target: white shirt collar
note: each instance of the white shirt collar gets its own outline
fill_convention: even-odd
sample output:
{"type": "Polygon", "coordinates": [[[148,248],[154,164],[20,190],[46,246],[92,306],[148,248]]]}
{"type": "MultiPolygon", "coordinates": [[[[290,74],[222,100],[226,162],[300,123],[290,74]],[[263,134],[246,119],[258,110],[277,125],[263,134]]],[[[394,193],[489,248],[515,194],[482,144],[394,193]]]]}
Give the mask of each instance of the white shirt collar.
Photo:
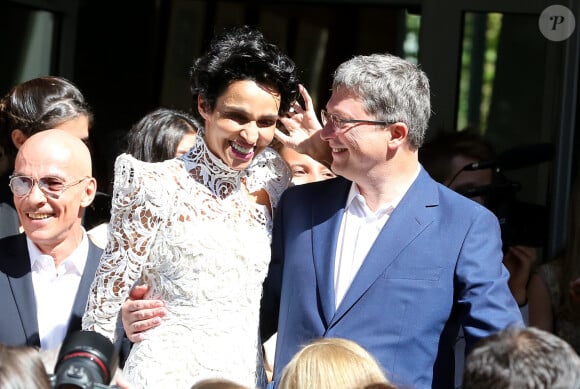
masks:
{"type": "MultiPolygon", "coordinates": [[[[86,232],[83,227],[83,237],[80,243],[74,251],[62,262],[60,266],[64,266],[66,273],[70,272],[82,275],[87,261],[89,245],[88,238],[86,232]]],[[[31,266],[32,271],[33,270],[41,268],[47,261],[48,257],[52,259],[54,264],[54,259],[48,255],[42,253],[35,243],[31,241],[28,237],[26,237],[31,266]]]]}
{"type": "Polygon", "coordinates": [[[417,178],[420,172],[421,168],[419,165],[416,173],[414,177],[407,186],[401,193],[400,195],[391,202],[380,207],[377,211],[373,212],[369,209],[367,205],[366,200],[359,190],[355,182],[352,182],[350,190],[347,199],[345,208],[347,209],[351,206],[354,199],[356,198],[366,214],[368,215],[373,214],[378,217],[386,213],[390,215],[392,212],[400,202],[417,178]]]}

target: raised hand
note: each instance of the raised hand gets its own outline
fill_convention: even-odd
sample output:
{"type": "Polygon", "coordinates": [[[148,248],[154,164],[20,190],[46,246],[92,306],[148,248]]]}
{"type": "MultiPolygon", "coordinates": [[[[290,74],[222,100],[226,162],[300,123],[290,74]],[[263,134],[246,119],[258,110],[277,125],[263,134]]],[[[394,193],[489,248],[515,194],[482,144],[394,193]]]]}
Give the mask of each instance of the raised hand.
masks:
{"type": "Polygon", "coordinates": [[[527,287],[532,269],[537,259],[537,252],[534,247],[522,246],[517,245],[515,246],[510,246],[504,257],[503,262],[510,273],[510,278],[508,284],[513,295],[520,306],[527,302],[527,287]]]}
{"type": "Polygon", "coordinates": [[[314,109],[311,97],[306,89],[303,85],[299,85],[299,89],[305,104],[304,108],[297,102],[294,103],[287,115],[279,119],[285,128],[287,133],[277,129],[275,133],[276,138],[287,147],[293,148],[300,153],[306,154],[326,165],[330,167],[331,159],[330,147],[320,138],[320,133],[322,126],[314,109]]]}

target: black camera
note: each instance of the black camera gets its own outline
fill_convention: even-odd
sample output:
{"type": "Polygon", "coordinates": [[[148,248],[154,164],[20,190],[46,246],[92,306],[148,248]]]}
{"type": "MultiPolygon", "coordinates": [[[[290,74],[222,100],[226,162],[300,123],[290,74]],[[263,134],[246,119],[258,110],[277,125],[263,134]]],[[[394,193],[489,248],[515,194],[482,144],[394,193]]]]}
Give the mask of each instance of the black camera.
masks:
{"type": "Polygon", "coordinates": [[[117,388],[117,386],[108,386],[116,370],[118,359],[118,354],[113,344],[105,336],[93,331],[77,331],[69,334],[65,339],[60,349],[54,371],[50,378],[52,388],[59,389],[82,389],[105,388],[117,388]]]}
{"type": "Polygon", "coordinates": [[[500,226],[504,253],[509,246],[520,245],[535,247],[542,247],[547,243],[548,227],[548,212],[546,207],[542,205],[524,202],[516,199],[516,192],[521,189],[521,185],[496,172],[494,176],[494,182],[488,185],[466,189],[458,192],[469,198],[481,196],[485,199],[484,205],[497,216],[500,226]]]}

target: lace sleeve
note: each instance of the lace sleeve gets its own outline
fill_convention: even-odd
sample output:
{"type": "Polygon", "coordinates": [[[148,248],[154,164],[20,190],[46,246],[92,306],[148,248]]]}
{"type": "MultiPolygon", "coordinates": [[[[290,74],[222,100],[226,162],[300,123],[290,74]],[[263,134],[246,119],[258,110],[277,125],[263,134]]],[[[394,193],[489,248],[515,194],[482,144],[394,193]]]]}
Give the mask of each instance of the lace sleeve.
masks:
{"type": "Polygon", "coordinates": [[[158,200],[163,198],[162,193],[155,193],[157,188],[163,188],[162,184],[152,181],[156,178],[147,172],[145,164],[124,153],[116,159],[115,166],[113,197],[107,244],[91,287],[83,320],[83,329],[100,332],[111,340],[115,339],[115,330],[120,307],[127,297],[130,289],[141,274],[142,269],[148,259],[148,252],[162,219],[158,200]]]}
{"type": "Polygon", "coordinates": [[[263,188],[267,191],[273,211],[274,211],[281,196],[285,189],[289,186],[291,178],[291,172],[287,164],[277,152],[271,148],[266,148],[263,152],[257,155],[247,171],[247,184],[250,192],[256,191],[263,188]]]}

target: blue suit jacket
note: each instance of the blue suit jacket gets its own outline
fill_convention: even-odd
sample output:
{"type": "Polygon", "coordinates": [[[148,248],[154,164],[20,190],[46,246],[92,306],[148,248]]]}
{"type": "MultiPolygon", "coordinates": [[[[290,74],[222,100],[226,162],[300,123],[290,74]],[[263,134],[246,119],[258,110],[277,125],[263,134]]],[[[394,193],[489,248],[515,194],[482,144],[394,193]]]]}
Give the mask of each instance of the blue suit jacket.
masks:
{"type": "Polygon", "coordinates": [[[278,329],[274,379],[279,379],[283,368],[302,345],[317,337],[340,337],[354,340],[371,352],[379,361],[394,384],[416,388],[453,388],[454,374],[453,346],[460,324],[464,328],[468,350],[475,341],[512,324],[523,325],[519,309],[508,288],[508,272],[502,264],[501,238],[497,218],[489,210],[435,182],[422,168],[420,174],[392,214],[376,240],[339,307],[335,310],[334,285],[334,258],[340,224],[351,182],[342,178],[293,187],[286,191],[278,204],[274,227],[270,271],[265,284],[261,319],[264,339],[278,329]]]}
{"type": "MultiPolygon", "coordinates": [[[[32,281],[30,259],[25,234],[22,233],[0,239],[0,304],[2,311],[0,318],[0,342],[12,345],[19,345],[40,346],[40,342],[37,315],[36,301],[32,281]]],[[[69,321],[68,333],[81,329],[81,322],[90,289],[100,258],[102,251],[89,240],[89,250],[87,260],[75,298],[69,321]]]]}

